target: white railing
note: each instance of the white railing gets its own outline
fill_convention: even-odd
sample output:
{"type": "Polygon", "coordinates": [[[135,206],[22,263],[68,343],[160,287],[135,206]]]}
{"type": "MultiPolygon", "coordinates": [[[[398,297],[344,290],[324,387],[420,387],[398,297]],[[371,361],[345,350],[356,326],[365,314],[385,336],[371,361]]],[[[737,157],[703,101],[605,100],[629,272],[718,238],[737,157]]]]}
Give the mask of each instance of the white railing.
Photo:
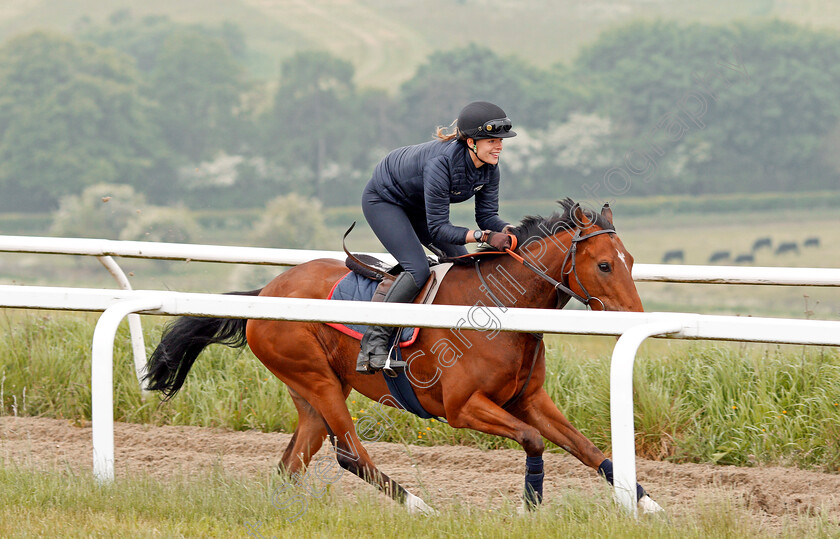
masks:
{"type": "MultiPolygon", "coordinates": [[[[345,253],[338,251],[287,249],[109,240],[103,239],[66,238],[0,235],[0,252],[96,256],[117,281],[121,288],[130,290],[131,286],[125,274],[112,257],[116,256],[135,258],[289,266],[296,265],[319,258],[331,258],[344,261],[345,253]]],[[[677,265],[655,264],[635,264],[633,270],[633,279],[639,282],[665,282],[764,285],[830,286],[840,286],[840,269],[677,265]]],[[[133,314],[128,317],[136,375],[142,391],[144,391],[141,380],[146,359],[141,324],[138,316],[133,314]]],[[[377,256],[389,264],[397,263],[388,253],[367,253],[377,256]]]]}
{"type": "MultiPolygon", "coordinates": [[[[94,256],[106,267],[122,289],[132,290],[127,276],[112,257],[194,261],[289,266],[296,265],[319,258],[332,258],[344,261],[344,252],[330,251],[261,248],[247,247],[124,241],[101,239],[12,236],[0,235],[0,252],[94,256]]],[[[131,314],[128,318],[136,375],[144,398],[146,393],[141,382],[146,361],[144,340],[139,315],[131,314]]],[[[389,254],[377,254],[381,258],[391,263],[397,263],[389,254]]]]}
{"type": "MultiPolygon", "coordinates": [[[[195,261],[201,262],[238,263],[248,264],[293,266],[318,258],[333,258],[344,261],[345,253],[338,251],[332,251],[208,245],[133,241],[124,241],[101,239],[6,236],[0,235],[0,251],[11,252],[97,256],[117,256],[134,258],[195,261]]],[[[391,263],[396,261],[389,254],[379,254],[381,258],[391,263]]]]}
{"type": "MultiPolygon", "coordinates": [[[[122,257],[210,262],[289,266],[296,265],[318,258],[331,258],[344,261],[346,255],[340,251],[285,249],[187,244],[160,243],[95,239],[6,236],[0,235],[0,252],[8,252],[122,257]]],[[[760,285],[840,286],[840,269],[828,268],[791,268],[769,267],[713,266],[656,264],[634,264],[633,279],[640,282],[668,282],[760,285]]],[[[391,255],[384,253],[369,253],[377,256],[388,263],[396,263],[391,255]]]]}
{"type": "MultiPolygon", "coordinates": [[[[127,241],[100,239],[6,236],[0,235],[0,252],[96,256],[123,289],[130,290],[131,286],[126,275],[112,257],[116,256],[136,258],[290,266],[321,258],[345,259],[345,253],[337,251],[284,249],[127,241]]],[[[840,286],[840,270],[818,268],[720,267],[650,264],[635,264],[633,272],[635,281],[705,283],[822,286],[840,286]]],[[[141,381],[146,360],[140,317],[132,313],[128,318],[136,374],[142,393],[146,395],[141,381]]],[[[396,263],[392,256],[386,253],[372,253],[389,263],[396,263]]]]}
{"type": "MultiPolygon", "coordinates": [[[[114,472],[113,406],[113,344],[117,326],[126,315],[136,313],[325,322],[368,323],[391,325],[487,330],[471,324],[467,306],[414,305],[359,302],[334,302],[323,300],[235,296],[157,291],[134,291],[0,285],[0,307],[104,311],[94,333],[92,368],[92,406],[94,475],[101,481],[112,481],[114,472]]],[[[630,511],[635,513],[635,453],[632,390],[632,374],[636,351],[645,338],[653,336],[692,339],[707,339],[840,346],[840,322],[703,315],[684,313],[641,313],[507,309],[487,308],[502,324],[495,330],[620,336],[613,355],[611,371],[611,420],[616,498],[630,511]]]]}

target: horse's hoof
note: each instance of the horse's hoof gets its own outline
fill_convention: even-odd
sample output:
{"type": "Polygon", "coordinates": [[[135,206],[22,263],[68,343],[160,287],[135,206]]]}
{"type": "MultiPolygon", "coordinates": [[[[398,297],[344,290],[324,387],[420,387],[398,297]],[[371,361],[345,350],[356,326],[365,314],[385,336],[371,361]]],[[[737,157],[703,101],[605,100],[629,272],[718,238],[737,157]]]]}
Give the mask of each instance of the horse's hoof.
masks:
{"type": "Polygon", "coordinates": [[[405,506],[410,514],[415,514],[434,515],[438,514],[438,511],[428,505],[420,498],[407,491],[406,493],[405,506]]]}
{"type": "Polygon", "coordinates": [[[641,515],[654,515],[659,514],[664,515],[665,513],[663,508],[656,502],[646,494],[639,500],[637,506],[638,510],[641,515]]]}
{"type": "Polygon", "coordinates": [[[517,516],[523,516],[528,515],[535,514],[534,506],[530,506],[523,501],[517,508],[516,511],[517,516]]]}

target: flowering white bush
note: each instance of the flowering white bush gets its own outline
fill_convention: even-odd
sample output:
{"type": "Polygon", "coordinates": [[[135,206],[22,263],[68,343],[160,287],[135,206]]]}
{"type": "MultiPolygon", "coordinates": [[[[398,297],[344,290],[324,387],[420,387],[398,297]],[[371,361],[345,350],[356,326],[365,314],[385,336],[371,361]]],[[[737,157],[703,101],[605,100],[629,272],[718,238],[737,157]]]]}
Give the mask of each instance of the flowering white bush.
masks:
{"type": "MultiPolygon", "coordinates": [[[[256,223],[251,238],[253,245],[259,246],[281,248],[316,249],[327,247],[328,233],[323,217],[323,210],[320,202],[293,193],[288,195],[277,197],[269,202],[260,221],[256,223]]],[[[239,265],[230,275],[228,287],[234,289],[249,289],[262,287],[284,269],[274,266],[265,266],[239,265]]]]}
{"type": "Polygon", "coordinates": [[[553,163],[562,168],[577,171],[584,176],[588,176],[595,169],[609,168],[615,162],[615,157],[610,149],[610,143],[609,139],[613,132],[612,125],[610,119],[591,114],[579,114],[575,113],[570,115],[568,122],[551,125],[544,134],[544,148],[553,158],[553,163]]]}
{"type": "Polygon", "coordinates": [[[506,146],[503,159],[508,171],[519,176],[531,176],[538,173],[548,165],[587,176],[595,170],[609,168],[616,160],[615,152],[612,148],[610,137],[614,134],[610,119],[592,114],[572,114],[567,122],[550,125],[547,129],[533,131],[517,128],[517,137],[506,146]]]}

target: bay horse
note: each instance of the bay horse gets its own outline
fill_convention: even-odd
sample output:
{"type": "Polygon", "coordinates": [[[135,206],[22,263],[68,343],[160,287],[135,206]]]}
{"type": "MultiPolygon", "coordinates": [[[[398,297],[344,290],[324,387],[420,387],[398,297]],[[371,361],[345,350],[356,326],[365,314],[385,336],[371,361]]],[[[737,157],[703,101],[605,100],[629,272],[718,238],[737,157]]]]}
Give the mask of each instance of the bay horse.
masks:
{"type": "MultiPolygon", "coordinates": [[[[247,343],[257,358],[286,385],[299,415],[299,423],[277,467],[293,477],[305,469],[328,436],[340,466],[373,485],[414,512],[434,512],[424,501],[378,470],[362,444],[345,401],[352,389],[375,401],[396,407],[383,376],[358,374],[354,368],[360,342],[322,323],[271,320],[180,317],[166,327],[161,341],[148,361],[146,378],[149,389],[161,391],[165,399],[171,398],[182,386],[195,359],[206,346],[215,342],[238,348],[247,343]]],[[[612,463],[592,442],[582,435],[553,403],[543,385],[545,378],[545,349],[540,335],[499,331],[488,326],[485,330],[423,328],[412,345],[404,349],[416,398],[427,413],[445,419],[452,428],[467,428],[515,440],[526,451],[525,506],[534,509],[542,500],[544,437],[565,450],[613,484],[612,463]]],[[[633,260],[614,230],[612,211],[607,204],[598,212],[585,210],[568,198],[560,202],[563,210],[548,217],[526,217],[513,231],[519,245],[507,254],[481,255],[473,265],[454,265],[443,280],[433,303],[481,308],[492,302],[500,307],[561,308],[573,297],[595,310],[638,311],[644,310],[631,275],[633,260]]],[[[259,290],[233,294],[323,299],[348,270],[336,259],[318,259],[290,268],[259,290]]],[[[638,484],[637,501],[642,513],[662,511],[638,484]]]]}

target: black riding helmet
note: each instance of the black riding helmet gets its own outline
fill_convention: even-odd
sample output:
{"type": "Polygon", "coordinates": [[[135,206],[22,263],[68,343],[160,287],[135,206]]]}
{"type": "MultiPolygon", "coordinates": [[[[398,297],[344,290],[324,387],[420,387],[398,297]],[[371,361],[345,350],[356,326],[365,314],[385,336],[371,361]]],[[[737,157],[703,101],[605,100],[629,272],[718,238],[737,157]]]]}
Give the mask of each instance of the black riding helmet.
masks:
{"type": "Polygon", "coordinates": [[[485,101],[476,101],[465,106],[461,111],[457,120],[457,127],[463,139],[471,138],[475,140],[499,138],[508,138],[516,136],[516,132],[511,129],[512,125],[511,121],[500,107],[485,101]]]}

